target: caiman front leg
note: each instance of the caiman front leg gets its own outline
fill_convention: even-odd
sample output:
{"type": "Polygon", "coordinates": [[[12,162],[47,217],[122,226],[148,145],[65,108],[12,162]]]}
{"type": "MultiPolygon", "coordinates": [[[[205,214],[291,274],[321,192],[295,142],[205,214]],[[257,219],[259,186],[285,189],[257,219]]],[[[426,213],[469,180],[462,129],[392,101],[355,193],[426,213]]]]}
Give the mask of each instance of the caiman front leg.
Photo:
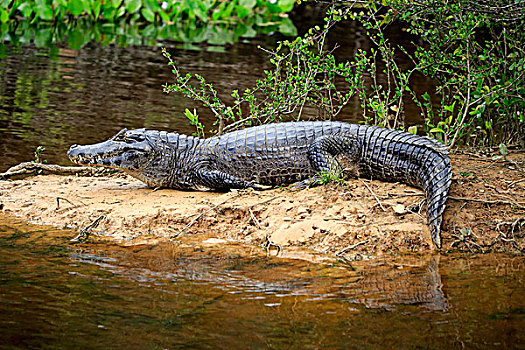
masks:
{"type": "Polygon", "coordinates": [[[333,179],[342,178],[348,171],[354,175],[358,175],[357,170],[357,164],[359,157],[359,149],[356,138],[352,135],[348,134],[337,134],[335,135],[327,135],[319,137],[311,144],[308,155],[312,168],[316,171],[315,175],[304,180],[293,184],[293,188],[300,189],[321,185],[333,179]]]}
{"type": "Polygon", "coordinates": [[[272,186],[267,186],[250,182],[244,180],[229,174],[216,170],[201,169],[197,172],[197,176],[201,185],[210,189],[221,191],[227,191],[231,189],[241,189],[252,188],[258,190],[263,190],[270,189],[272,186]]]}

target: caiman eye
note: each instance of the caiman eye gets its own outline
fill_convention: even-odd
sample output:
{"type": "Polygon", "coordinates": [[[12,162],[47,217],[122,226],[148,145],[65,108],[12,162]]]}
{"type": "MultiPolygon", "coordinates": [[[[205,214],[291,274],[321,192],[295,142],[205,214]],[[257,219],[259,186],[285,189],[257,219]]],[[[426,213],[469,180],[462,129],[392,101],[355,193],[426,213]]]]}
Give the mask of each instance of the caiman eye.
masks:
{"type": "Polygon", "coordinates": [[[128,140],[139,141],[144,141],[145,139],[144,135],[135,133],[129,133],[126,135],[126,139],[128,140]]]}
{"type": "Polygon", "coordinates": [[[113,137],[113,141],[126,141],[127,137],[127,129],[124,129],[119,132],[113,137]]]}

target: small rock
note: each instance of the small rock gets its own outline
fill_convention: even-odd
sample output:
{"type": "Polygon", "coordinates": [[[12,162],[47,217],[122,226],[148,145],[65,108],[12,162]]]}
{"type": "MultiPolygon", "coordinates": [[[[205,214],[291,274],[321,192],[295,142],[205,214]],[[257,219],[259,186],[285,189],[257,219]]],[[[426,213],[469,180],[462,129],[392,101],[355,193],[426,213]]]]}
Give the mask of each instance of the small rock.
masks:
{"type": "Polygon", "coordinates": [[[405,206],[401,204],[396,204],[398,205],[394,205],[392,208],[396,214],[401,215],[405,214],[407,212],[405,206]]]}
{"type": "Polygon", "coordinates": [[[304,214],[306,214],[310,213],[310,209],[307,207],[299,207],[297,210],[297,214],[300,216],[304,214]]]}
{"type": "Polygon", "coordinates": [[[227,240],[223,239],[214,238],[210,238],[208,239],[203,241],[202,243],[207,244],[220,244],[227,243],[227,240]]]}

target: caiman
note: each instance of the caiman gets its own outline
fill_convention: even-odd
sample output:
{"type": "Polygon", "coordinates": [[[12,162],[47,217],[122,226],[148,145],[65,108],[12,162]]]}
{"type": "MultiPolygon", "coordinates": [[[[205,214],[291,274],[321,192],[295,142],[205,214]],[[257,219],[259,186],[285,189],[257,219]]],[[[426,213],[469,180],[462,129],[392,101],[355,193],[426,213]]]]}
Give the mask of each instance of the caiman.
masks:
{"type": "Polygon", "coordinates": [[[263,189],[284,184],[293,184],[298,188],[322,184],[324,177],[336,177],[351,176],[403,182],[425,190],[426,195],[428,224],[434,244],[441,248],[441,223],[451,181],[451,167],[448,153],[442,144],[430,138],[415,135],[405,132],[372,126],[327,121],[323,122],[289,122],[252,127],[204,139],[196,137],[162,131],[142,129],[130,130],[124,129],[108,140],[97,144],[81,146],[73,144],[68,152],[70,159],[77,164],[108,167],[120,169],[152,187],[222,191],[247,188],[263,189]]]}

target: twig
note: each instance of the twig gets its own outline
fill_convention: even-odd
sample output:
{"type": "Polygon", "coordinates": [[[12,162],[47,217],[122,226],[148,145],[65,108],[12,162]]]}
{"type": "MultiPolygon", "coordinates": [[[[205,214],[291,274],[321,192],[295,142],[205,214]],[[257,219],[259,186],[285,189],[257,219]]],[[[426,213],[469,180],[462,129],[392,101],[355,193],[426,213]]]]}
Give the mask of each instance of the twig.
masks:
{"type": "Polygon", "coordinates": [[[276,196],[269,199],[265,200],[264,201],[253,204],[248,207],[250,209],[255,207],[256,206],[268,203],[268,202],[272,201],[277,198],[279,198],[279,196],[276,196]]]}
{"type": "Polygon", "coordinates": [[[385,209],[377,196],[372,190],[366,183],[367,182],[361,181],[367,188],[371,193],[376,200],[383,211],[386,211],[386,209],[385,209]]]}
{"type": "Polygon", "coordinates": [[[352,250],[356,248],[361,245],[363,245],[369,242],[369,241],[368,237],[367,239],[356,243],[343,249],[336,253],[336,256],[342,255],[343,254],[350,250],[352,250]]]}
{"type": "Polygon", "coordinates": [[[65,201],[73,206],[75,206],[75,204],[71,202],[71,201],[66,198],[61,197],[58,197],[56,198],[57,204],[55,211],[56,210],[60,209],[60,200],[61,200],[65,201]]]}
{"type": "Polygon", "coordinates": [[[484,203],[489,204],[501,204],[514,205],[520,208],[525,208],[525,202],[504,201],[502,200],[486,200],[473,198],[457,197],[449,196],[448,198],[452,200],[461,201],[467,201],[484,203]]]}
{"type": "Polygon", "coordinates": [[[388,199],[392,197],[412,197],[412,196],[416,197],[425,196],[425,193],[390,193],[386,196],[384,196],[379,199],[388,199]]]}
{"type": "Polygon", "coordinates": [[[101,220],[106,218],[105,214],[98,217],[92,222],[81,230],[79,234],[74,238],[69,241],[71,242],[78,243],[82,243],[88,239],[90,234],[90,230],[98,226],[101,220]]]}
{"type": "Polygon", "coordinates": [[[266,243],[265,248],[268,256],[270,255],[270,251],[271,247],[276,247],[277,249],[276,257],[277,256],[278,256],[282,250],[282,247],[279,245],[271,241],[269,235],[266,235],[266,243]]]}
{"type": "Polygon", "coordinates": [[[525,181],[525,178],[524,178],[517,180],[513,181],[508,184],[508,187],[511,187],[517,184],[525,181]]]}
{"type": "Polygon", "coordinates": [[[260,223],[256,217],[255,216],[252,210],[250,209],[252,208],[248,208],[249,212],[251,216],[251,218],[259,229],[261,229],[261,227],[260,223]]]}

